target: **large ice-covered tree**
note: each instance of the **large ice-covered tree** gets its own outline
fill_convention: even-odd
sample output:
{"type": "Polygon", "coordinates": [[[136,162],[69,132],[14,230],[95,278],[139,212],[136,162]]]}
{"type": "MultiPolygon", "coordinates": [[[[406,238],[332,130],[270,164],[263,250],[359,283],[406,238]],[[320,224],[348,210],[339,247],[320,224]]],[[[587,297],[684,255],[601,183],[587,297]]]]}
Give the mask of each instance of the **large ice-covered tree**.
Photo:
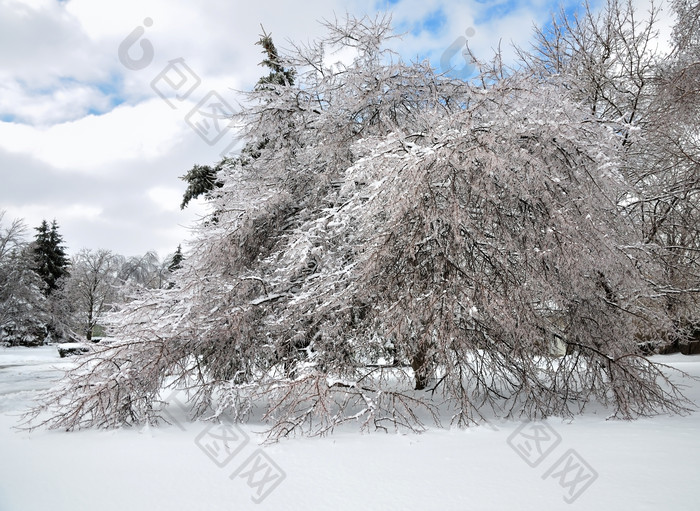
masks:
{"type": "Polygon", "coordinates": [[[684,410],[684,402],[662,368],[638,354],[639,340],[674,335],[674,325],[656,288],[659,269],[620,203],[630,191],[617,159],[625,136],[614,122],[594,116],[557,78],[528,73],[487,74],[478,87],[436,75],[426,63],[405,64],[383,48],[391,32],[386,20],[351,19],[329,25],[326,39],[277,57],[281,68],[297,70],[294,84],[272,82],[251,92],[238,119],[249,147],[259,147],[255,158],[242,157],[218,164],[216,193],[208,195],[212,214],[201,222],[173,286],[127,304],[112,320],[116,342],[101,349],[72,372],[35,411],[52,427],[112,426],[158,420],[164,386],[188,388],[194,416],[217,416],[225,411],[241,419],[255,406],[262,406],[272,439],[297,431],[320,434],[351,420],[367,428],[420,427],[426,415],[464,425],[492,411],[501,416],[570,416],[594,401],[607,405],[618,418],[684,410]],[[355,54],[351,62],[332,62],[335,49],[355,54]]]}

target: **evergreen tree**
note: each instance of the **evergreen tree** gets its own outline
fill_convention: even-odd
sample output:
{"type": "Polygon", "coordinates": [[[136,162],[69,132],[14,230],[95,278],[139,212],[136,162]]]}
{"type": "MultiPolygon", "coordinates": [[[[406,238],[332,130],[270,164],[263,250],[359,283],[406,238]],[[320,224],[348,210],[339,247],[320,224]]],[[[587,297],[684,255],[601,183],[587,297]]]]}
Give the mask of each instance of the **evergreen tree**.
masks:
{"type": "Polygon", "coordinates": [[[263,50],[267,57],[259,64],[262,66],[267,67],[270,71],[268,75],[260,78],[257,83],[256,89],[263,89],[267,85],[293,86],[297,70],[293,68],[285,68],[276,48],[272,40],[271,35],[266,33],[262,26],[263,33],[256,45],[262,46],[263,50]]]}
{"type": "Polygon", "coordinates": [[[37,232],[34,245],[33,252],[35,264],[35,270],[46,285],[45,294],[49,295],[58,288],[58,283],[60,279],[69,275],[69,260],[66,254],[62,236],[58,232],[59,227],[55,218],[49,227],[47,220],[43,220],[41,225],[35,229],[37,232]]]}
{"type": "Polygon", "coordinates": [[[176,252],[173,254],[172,259],[168,267],[168,272],[173,272],[181,268],[182,264],[184,260],[184,255],[182,254],[181,245],[178,245],[176,252]]]}
{"type": "Polygon", "coordinates": [[[201,165],[195,164],[184,176],[179,177],[189,184],[184,194],[180,208],[184,209],[190,201],[203,195],[208,198],[211,191],[216,187],[220,188],[222,183],[216,180],[216,174],[228,160],[224,159],[214,167],[207,165],[201,165]]]}
{"type": "MultiPolygon", "coordinates": [[[[211,199],[211,193],[214,189],[223,187],[223,181],[217,179],[217,174],[225,168],[236,163],[224,157],[214,168],[208,165],[194,165],[181,179],[187,182],[188,186],[183,196],[183,200],[180,206],[183,210],[190,201],[204,195],[206,199],[211,199]]],[[[269,74],[260,78],[256,85],[255,90],[269,90],[273,91],[278,87],[290,87],[294,85],[296,70],[292,68],[285,68],[270,35],[266,33],[263,27],[263,33],[256,44],[262,46],[266,56],[260,65],[269,69],[269,74]]],[[[268,137],[264,135],[257,140],[248,142],[241,152],[240,156],[236,160],[244,164],[259,157],[269,141],[268,137]]]]}

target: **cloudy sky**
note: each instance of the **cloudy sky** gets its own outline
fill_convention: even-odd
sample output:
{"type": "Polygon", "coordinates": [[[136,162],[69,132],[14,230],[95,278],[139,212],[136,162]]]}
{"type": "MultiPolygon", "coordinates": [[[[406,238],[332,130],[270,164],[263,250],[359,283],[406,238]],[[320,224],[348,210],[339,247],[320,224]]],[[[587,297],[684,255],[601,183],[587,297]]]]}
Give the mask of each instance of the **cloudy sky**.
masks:
{"type": "MultiPolygon", "coordinates": [[[[395,28],[406,34],[397,48],[406,60],[427,58],[439,70],[441,58],[456,40],[468,38],[471,49],[484,58],[502,41],[507,54],[510,42],[526,46],[534,23],[545,24],[560,0],[326,0],[291,1],[179,0],[0,0],[0,208],[11,218],[22,218],[32,228],[45,219],[57,219],[70,253],[86,248],[106,248],[128,256],[155,250],[163,257],[188,238],[188,228],[204,210],[202,204],[194,204],[182,212],[178,207],[186,184],[177,179],[195,164],[214,164],[233,139],[232,132],[201,112],[225,113],[226,105],[236,105],[237,90],[249,90],[262,73],[260,47],[254,45],[263,26],[280,48],[289,47],[288,41],[305,42],[323,34],[318,20],[391,11],[395,28]]],[[[567,0],[569,10],[578,3],[567,0]]]]}

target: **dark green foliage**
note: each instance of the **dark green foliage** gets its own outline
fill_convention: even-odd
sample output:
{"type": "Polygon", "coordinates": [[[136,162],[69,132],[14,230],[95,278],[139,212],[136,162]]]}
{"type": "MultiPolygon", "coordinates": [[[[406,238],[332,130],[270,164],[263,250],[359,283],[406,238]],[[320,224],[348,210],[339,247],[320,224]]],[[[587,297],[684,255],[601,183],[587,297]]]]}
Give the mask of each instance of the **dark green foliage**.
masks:
{"type": "Polygon", "coordinates": [[[262,46],[263,52],[267,57],[259,64],[271,70],[268,75],[260,78],[257,83],[256,89],[262,89],[268,84],[284,86],[289,86],[294,85],[294,81],[296,74],[296,70],[292,68],[285,69],[280,61],[278,53],[270,35],[266,34],[263,27],[263,33],[256,44],[262,46]]]}
{"type": "Polygon", "coordinates": [[[211,167],[207,165],[200,165],[196,164],[184,175],[179,178],[189,183],[188,187],[184,193],[183,200],[180,206],[182,210],[187,206],[190,201],[204,195],[208,198],[208,194],[216,187],[221,187],[222,183],[216,180],[216,174],[222,167],[226,161],[226,158],[215,166],[211,167]]]}
{"type": "Polygon", "coordinates": [[[168,267],[168,271],[173,272],[181,268],[182,262],[184,259],[184,255],[182,254],[181,245],[178,245],[177,249],[173,256],[171,261],[168,267]]]}
{"type": "Polygon", "coordinates": [[[47,296],[57,289],[60,279],[69,276],[69,260],[66,254],[62,236],[58,232],[58,225],[55,219],[49,227],[48,221],[43,220],[41,225],[35,229],[37,233],[33,247],[33,256],[35,264],[35,271],[41,278],[46,286],[44,291],[47,296]]]}

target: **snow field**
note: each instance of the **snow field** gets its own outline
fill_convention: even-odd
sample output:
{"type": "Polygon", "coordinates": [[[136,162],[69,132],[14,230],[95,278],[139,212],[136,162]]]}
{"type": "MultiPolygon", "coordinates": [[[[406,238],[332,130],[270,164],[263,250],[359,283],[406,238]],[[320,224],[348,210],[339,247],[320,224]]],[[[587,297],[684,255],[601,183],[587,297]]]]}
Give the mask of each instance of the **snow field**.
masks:
{"type": "MultiPolygon", "coordinates": [[[[430,428],[423,434],[361,434],[348,427],[324,438],[295,438],[260,447],[262,424],[243,424],[226,445],[217,444],[217,426],[204,423],[183,423],[153,428],[71,432],[37,430],[32,433],[14,430],[19,412],[27,407],[38,391],[47,387],[71,361],[59,358],[54,347],[0,349],[0,511],[165,510],[358,510],[561,510],[698,510],[700,505],[696,484],[700,475],[700,416],[696,413],[686,417],[659,417],[628,422],[605,420],[605,415],[591,412],[568,423],[555,418],[527,425],[509,420],[463,430],[430,428]],[[529,465],[553,443],[534,445],[530,462],[515,450],[524,440],[518,435],[534,424],[560,440],[534,468],[529,465]],[[571,450],[594,470],[596,478],[568,505],[563,498],[579,491],[590,478],[572,486],[572,482],[587,475],[574,470],[558,476],[567,463],[558,461],[571,450]],[[243,465],[260,450],[267,456],[243,465]],[[264,469],[264,460],[272,460],[274,470],[264,469]]],[[[677,355],[655,358],[700,377],[700,358],[677,355]]],[[[700,403],[700,381],[689,381],[688,397],[700,403]]]]}

